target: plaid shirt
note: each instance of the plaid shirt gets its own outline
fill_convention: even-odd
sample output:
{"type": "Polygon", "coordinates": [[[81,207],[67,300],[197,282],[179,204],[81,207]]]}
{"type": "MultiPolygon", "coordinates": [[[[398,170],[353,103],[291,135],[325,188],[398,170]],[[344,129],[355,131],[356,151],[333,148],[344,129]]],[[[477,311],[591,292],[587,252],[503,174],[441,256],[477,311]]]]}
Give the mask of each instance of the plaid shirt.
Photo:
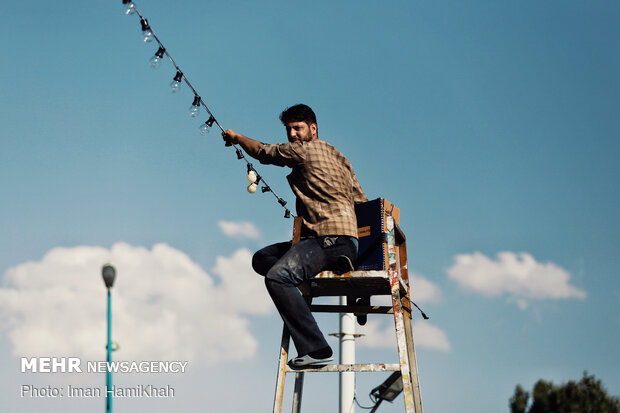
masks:
{"type": "Polygon", "coordinates": [[[297,215],[303,219],[301,237],[307,237],[333,235],[344,235],[358,237],[357,226],[354,203],[368,201],[358,182],[351,165],[344,155],[327,142],[320,140],[314,140],[307,142],[302,142],[275,144],[263,144],[256,157],[261,163],[292,167],[292,171],[287,177],[290,186],[296,196],[296,205],[297,215]]]}

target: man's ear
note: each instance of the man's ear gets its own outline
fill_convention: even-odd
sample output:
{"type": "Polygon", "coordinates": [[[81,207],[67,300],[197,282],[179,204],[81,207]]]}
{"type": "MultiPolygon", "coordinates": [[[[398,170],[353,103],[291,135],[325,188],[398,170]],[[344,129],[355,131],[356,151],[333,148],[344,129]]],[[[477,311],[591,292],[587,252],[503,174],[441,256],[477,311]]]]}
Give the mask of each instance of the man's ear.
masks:
{"type": "Polygon", "coordinates": [[[311,132],[314,137],[317,133],[318,128],[316,123],[312,123],[310,126],[311,132]]]}

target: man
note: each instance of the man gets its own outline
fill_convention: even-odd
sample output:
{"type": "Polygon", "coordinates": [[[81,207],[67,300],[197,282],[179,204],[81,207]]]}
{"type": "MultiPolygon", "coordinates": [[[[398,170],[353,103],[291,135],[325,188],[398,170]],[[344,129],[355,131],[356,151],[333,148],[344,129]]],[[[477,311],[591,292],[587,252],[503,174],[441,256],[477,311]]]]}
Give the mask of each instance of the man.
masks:
{"type": "Polygon", "coordinates": [[[263,248],[254,255],[252,264],[255,271],[265,277],[266,287],[283,320],[289,331],[298,352],[298,357],[291,360],[289,364],[296,367],[333,361],[333,354],[304,299],[296,287],[324,270],[345,271],[352,269],[358,251],[357,224],[354,207],[354,203],[367,201],[348,160],[332,146],[318,137],[318,128],[315,114],[308,105],[298,104],[283,111],[279,117],[286,128],[289,143],[275,144],[265,144],[229,130],[224,131],[222,135],[225,140],[239,145],[251,156],[263,163],[290,167],[293,171],[286,177],[296,197],[297,215],[302,218],[301,241],[294,245],[289,242],[278,243],[263,248]]]}

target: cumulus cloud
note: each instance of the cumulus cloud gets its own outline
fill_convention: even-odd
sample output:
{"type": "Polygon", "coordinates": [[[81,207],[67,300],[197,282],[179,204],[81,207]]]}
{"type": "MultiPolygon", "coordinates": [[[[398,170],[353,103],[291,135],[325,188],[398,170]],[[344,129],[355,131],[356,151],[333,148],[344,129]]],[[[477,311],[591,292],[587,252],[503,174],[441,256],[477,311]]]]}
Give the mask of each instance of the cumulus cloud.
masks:
{"type": "Polygon", "coordinates": [[[229,257],[218,257],[214,271],[222,280],[218,283],[183,252],[165,244],[156,244],[150,249],[117,243],[111,249],[89,246],[51,249],[40,261],[23,263],[6,271],[0,294],[0,326],[8,331],[15,356],[64,355],[100,358],[105,350],[106,334],[106,294],[100,271],[103,263],[110,262],[117,268],[117,278],[112,291],[113,321],[113,340],[121,344],[115,359],[150,360],[204,360],[208,362],[249,358],[256,353],[257,342],[249,330],[249,322],[241,314],[265,314],[270,311],[271,302],[264,288],[262,277],[249,273],[251,253],[243,248],[229,257]]]}
{"type": "Polygon", "coordinates": [[[448,276],[466,290],[475,292],[490,297],[506,294],[523,309],[527,307],[529,299],[556,299],[571,298],[586,299],[586,292],[570,284],[570,274],[565,270],[551,262],[539,263],[528,253],[501,252],[497,254],[495,261],[481,253],[477,252],[472,254],[463,254],[455,256],[453,266],[448,269],[448,276]]]}
{"type": "Polygon", "coordinates": [[[422,303],[436,303],[441,301],[442,296],[441,291],[438,286],[426,278],[420,275],[414,273],[410,271],[408,275],[413,276],[411,285],[412,299],[417,302],[422,303]]]}
{"type": "Polygon", "coordinates": [[[256,239],[260,238],[260,232],[252,222],[245,222],[223,221],[219,221],[218,224],[220,228],[224,234],[230,237],[243,237],[252,239],[256,239]]]}
{"type": "Polygon", "coordinates": [[[240,249],[229,257],[217,257],[215,266],[212,271],[219,276],[221,280],[221,284],[219,287],[219,293],[217,298],[223,300],[221,304],[227,306],[231,310],[235,312],[242,312],[250,314],[269,314],[274,308],[273,304],[266,291],[264,283],[264,278],[256,274],[253,270],[251,266],[252,253],[247,249],[240,249]],[[259,301],[254,297],[262,297],[259,301]]]}
{"type": "MultiPolygon", "coordinates": [[[[364,335],[356,341],[360,346],[374,348],[386,348],[393,349],[396,345],[396,338],[393,320],[388,323],[382,323],[379,319],[369,320],[365,326],[356,326],[357,332],[364,335]]],[[[451,351],[451,344],[445,332],[438,327],[426,321],[413,322],[413,335],[416,348],[426,348],[447,353],[451,351]]]]}

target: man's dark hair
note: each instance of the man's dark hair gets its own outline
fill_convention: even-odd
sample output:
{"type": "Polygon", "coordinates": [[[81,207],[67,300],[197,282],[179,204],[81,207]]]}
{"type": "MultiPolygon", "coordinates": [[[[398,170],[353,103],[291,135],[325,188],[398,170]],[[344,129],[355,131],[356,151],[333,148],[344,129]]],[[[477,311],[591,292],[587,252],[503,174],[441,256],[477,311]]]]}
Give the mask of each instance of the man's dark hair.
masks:
{"type": "Polygon", "coordinates": [[[280,115],[280,119],[284,125],[290,122],[304,122],[309,125],[313,123],[318,125],[314,111],[308,106],[304,104],[297,104],[284,110],[280,115]]]}

